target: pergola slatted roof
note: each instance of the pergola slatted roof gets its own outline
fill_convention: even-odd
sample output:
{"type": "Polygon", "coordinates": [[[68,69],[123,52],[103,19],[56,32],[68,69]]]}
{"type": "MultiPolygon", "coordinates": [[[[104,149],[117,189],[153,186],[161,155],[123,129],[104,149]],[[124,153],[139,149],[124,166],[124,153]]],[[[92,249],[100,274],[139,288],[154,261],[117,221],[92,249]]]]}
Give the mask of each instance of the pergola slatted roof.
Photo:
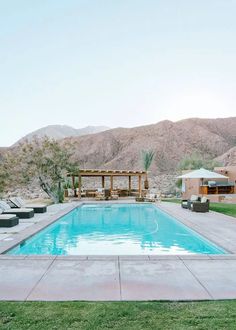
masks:
{"type": "Polygon", "coordinates": [[[80,175],[81,177],[92,176],[133,176],[144,175],[147,173],[144,171],[140,171],[122,170],[115,170],[97,169],[80,169],[78,173],[68,173],[68,176],[76,176],[80,175]]]}

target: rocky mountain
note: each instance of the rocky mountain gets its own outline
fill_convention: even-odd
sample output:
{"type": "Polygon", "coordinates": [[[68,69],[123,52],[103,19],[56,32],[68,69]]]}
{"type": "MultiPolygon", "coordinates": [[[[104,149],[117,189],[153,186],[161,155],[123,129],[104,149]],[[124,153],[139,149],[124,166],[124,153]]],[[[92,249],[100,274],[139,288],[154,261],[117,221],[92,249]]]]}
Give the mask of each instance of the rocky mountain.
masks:
{"type": "Polygon", "coordinates": [[[34,137],[41,138],[45,136],[56,139],[57,140],[62,139],[67,137],[78,136],[79,136],[101,132],[106,130],[110,128],[103,126],[88,126],[80,129],[76,129],[72,127],[64,125],[50,125],[45,127],[44,127],[30,133],[25,136],[14,144],[14,146],[25,141],[31,141],[34,137]]]}
{"type": "Polygon", "coordinates": [[[222,155],[216,158],[216,160],[220,162],[223,166],[236,166],[236,147],[234,147],[232,148],[222,155]]]}
{"type": "Polygon", "coordinates": [[[32,133],[23,139],[32,139],[33,135],[42,136],[47,135],[59,139],[62,144],[70,141],[74,146],[75,152],[74,156],[81,168],[133,169],[142,169],[141,154],[142,150],[151,149],[155,151],[155,158],[150,170],[154,176],[160,173],[173,173],[176,169],[179,162],[184,156],[189,155],[195,152],[201,155],[205,158],[215,159],[226,165],[231,165],[236,164],[236,117],[230,118],[208,119],[191,118],[175,122],[166,120],[155,124],[131,128],[122,128],[108,129],[105,127],[89,127],[81,130],[77,130],[67,126],[49,126],[32,133]],[[104,130],[96,134],[96,130],[104,130]]]}
{"type": "Polygon", "coordinates": [[[214,159],[226,153],[232,148],[236,146],[236,117],[231,118],[217,119],[203,119],[195,118],[183,120],[177,122],[167,121],[163,121],[156,124],[132,128],[118,128],[95,134],[78,137],[72,137],[68,139],[64,139],[62,143],[68,140],[74,144],[76,152],[75,157],[82,168],[101,168],[124,169],[138,169],[142,167],[140,154],[142,149],[153,149],[156,155],[152,167],[152,171],[155,175],[159,172],[170,172],[176,169],[178,162],[185,156],[194,152],[198,153],[204,157],[214,159]]]}

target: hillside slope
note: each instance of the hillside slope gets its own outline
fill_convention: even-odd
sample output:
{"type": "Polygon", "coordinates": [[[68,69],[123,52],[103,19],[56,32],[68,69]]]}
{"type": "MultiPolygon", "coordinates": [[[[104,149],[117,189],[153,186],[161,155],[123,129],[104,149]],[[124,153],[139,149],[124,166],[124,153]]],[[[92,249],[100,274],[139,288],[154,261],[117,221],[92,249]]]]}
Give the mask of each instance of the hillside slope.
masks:
{"type": "Polygon", "coordinates": [[[236,147],[234,147],[232,148],[222,155],[216,158],[216,160],[220,162],[224,166],[236,166],[236,147]]]}
{"type": "Polygon", "coordinates": [[[75,147],[75,156],[82,167],[95,168],[102,168],[100,167],[119,169],[123,168],[128,169],[141,168],[140,153],[142,149],[154,149],[156,156],[152,168],[154,172],[164,171],[167,172],[174,170],[179,162],[186,154],[190,154],[196,152],[202,155],[213,159],[223,154],[236,145],[236,117],[232,118],[220,119],[188,119],[176,122],[167,121],[163,121],[156,124],[132,128],[117,128],[93,135],[69,138],[64,140],[72,142],[75,147]]]}
{"type": "MultiPolygon", "coordinates": [[[[156,124],[130,128],[119,128],[107,130],[99,133],[77,136],[72,135],[75,129],[62,126],[63,134],[57,136],[61,143],[63,144],[69,141],[73,144],[74,156],[81,168],[134,169],[142,169],[141,154],[141,150],[151,149],[155,151],[155,158],[151,168],[152,173],[156,175],[161,172],[171,173],[176,169],[179,162],[184,156],[192,154],[193,152],[198,153],[203,157],[217,160],[226,165],[231,165],[236,164],[236,117],[232,118],[214,119],[202,119],[194,118],[182,120],[177,122],[163,121],[156,124]],[[71,137],[61,138],[64,134],[69,134],[71,137]]],[[[54,126],[49,126],[50,132],[52,134],[54,126]]],[[[1,148],[0,154],[8,148],[1,148]]]]}

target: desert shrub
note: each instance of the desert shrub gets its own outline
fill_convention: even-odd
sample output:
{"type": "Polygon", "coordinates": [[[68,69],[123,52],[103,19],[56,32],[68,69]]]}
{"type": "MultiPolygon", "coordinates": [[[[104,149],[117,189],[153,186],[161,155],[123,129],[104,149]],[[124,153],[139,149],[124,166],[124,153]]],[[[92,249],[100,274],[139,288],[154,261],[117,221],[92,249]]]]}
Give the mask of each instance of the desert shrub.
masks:
{"type": "Polygon", "coordinates": [[[63,202],[64,196],[64,185],[67,172],[76,169],[78,172],[78,167],[72,161],[73,150],[70,145],[65,145],[61,146],[59,142],[46,137],[42,139],[35,139],[31,142],[27,142],[8,152],[3,161],[4,174],[8,179],[13,181],[16,184],[28,184],[36,181],[46,194],[56,203],[63,202]]]}

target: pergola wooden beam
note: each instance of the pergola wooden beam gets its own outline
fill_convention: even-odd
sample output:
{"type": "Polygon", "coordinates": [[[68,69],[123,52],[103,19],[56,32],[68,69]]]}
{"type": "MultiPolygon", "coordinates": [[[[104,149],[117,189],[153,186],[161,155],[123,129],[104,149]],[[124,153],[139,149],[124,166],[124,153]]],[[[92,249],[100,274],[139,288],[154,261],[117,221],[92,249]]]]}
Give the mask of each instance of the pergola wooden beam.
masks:
{"type": "MultiPolygon", "coordinates": [[[[144,171],[136,171],[118,170],[90,170],[81,169],[80,172],[81,177],[98,176],[102,177],[103,176],[131,176],[144,175],[147,173],[144,171]]],[[[74,176],[78,176],[78,174],[77,173],[69,173],[68,176],[72,176],[74,174],[74,176]]]]}

